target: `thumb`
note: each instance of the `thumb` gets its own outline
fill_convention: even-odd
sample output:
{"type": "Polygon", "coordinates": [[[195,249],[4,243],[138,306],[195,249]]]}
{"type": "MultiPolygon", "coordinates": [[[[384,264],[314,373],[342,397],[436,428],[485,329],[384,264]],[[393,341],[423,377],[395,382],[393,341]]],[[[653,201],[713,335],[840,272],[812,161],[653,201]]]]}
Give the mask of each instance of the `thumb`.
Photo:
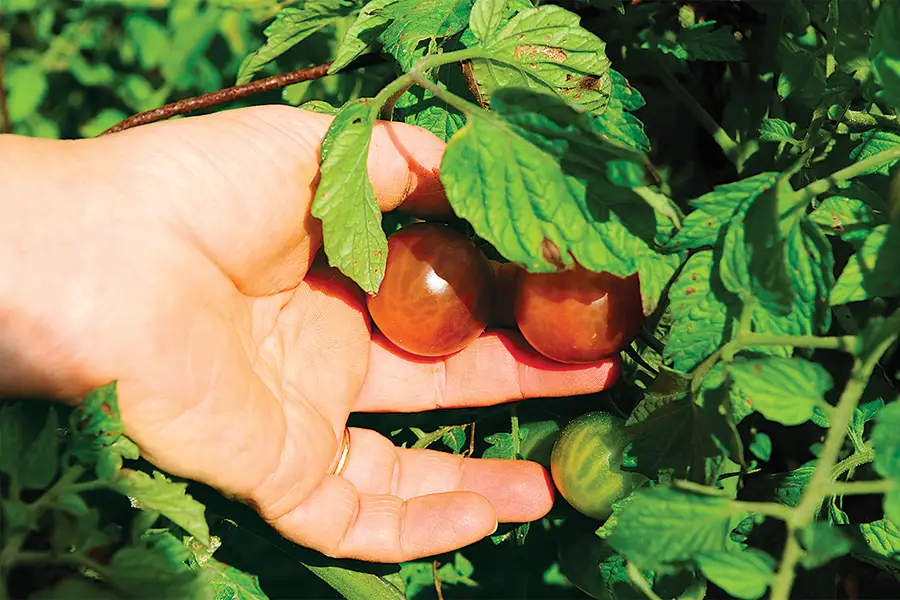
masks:
{"type": "MultiPolygon", "coordinates": [[[[260,296],[295,287],[307,272],[321,243],[321,223],[309,214],[318,181],[321,143],[333,117],[280,105],[272,105],[229,110],[207,115],[151,124],[90,140],[93,160],[102,163],[106,172],[116,173],[121,185],[104,186],[111,190],[127,188],[147,202],[155,205],[246,294],[260,296]]],[[[383,212],[400,207],[414,214],[437,217],[451,212],[439,179],[439,166],[445,145],[440,139],[423,129],[400,123],[379,121],[374,128],[366,168],[383,212]]]]}

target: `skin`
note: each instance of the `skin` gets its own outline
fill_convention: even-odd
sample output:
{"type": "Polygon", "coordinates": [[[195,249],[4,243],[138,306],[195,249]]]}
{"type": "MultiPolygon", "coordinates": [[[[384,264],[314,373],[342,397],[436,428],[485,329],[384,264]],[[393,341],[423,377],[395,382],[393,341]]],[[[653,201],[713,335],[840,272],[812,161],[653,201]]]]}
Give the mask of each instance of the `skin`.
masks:
{"type": "MultiPolygon", "coordinates": [[[[398,448],[377,432],[352,427],[349,458],[342,475],[329,475],[350,412],[405,412],[490,405],[528,398],[592,393],[610,386],[619,371],[615,359],[578,367],[555,364],[536,355],[511,332],[489,331],[460,353],[437,360],[403,356],[372,333],[361,291],[315,256],[321,244],[320,225],[309,213],[318,175],[318,150],[331,117],[268,105],[155,124],[91,140],[57,141],[0,135],[0,331],[0,393],[75,402],[93,388],[117,379],[125,430],[151,462],[170,473],[201,481],[251,505],[286,538],[331,556],[382,562],[404,561],[454,550],[491,534],[499,523],[540,519],[552,506],[553,488],[546,470],[533,462],[468,459],[436,451],[398,448]]],[[[380,207],[449,211],[437,174],[445,144],[426,131],[399,124],[377,124],[367,165],[380,207]]]]}

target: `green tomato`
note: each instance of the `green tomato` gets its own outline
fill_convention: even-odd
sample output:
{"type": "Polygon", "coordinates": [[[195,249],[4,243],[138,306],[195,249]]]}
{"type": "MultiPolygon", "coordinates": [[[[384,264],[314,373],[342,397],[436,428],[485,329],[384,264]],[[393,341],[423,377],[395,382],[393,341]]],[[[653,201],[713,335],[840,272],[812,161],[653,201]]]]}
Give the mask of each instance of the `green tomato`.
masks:
{"type": "Polygon", "coordinates": [[[597,411],[584,414],[568,423],[555,443],[551,454],[550,469],[553,480],[560,493],[571,506],[584,515],[599,520],[605,520],[611,513],[611,505],[629,494],[647,479],[640,474],[621,471],[624,450],[630,441],[624,433],[624,421],[612,414],[597,411]]]}
{"type": "Polygon", "coordinates": [[[625,558],[614,551],[605,540],[599,538],[591,528],[576,531],[576,527],[563,527],[558,546],[558,562],[561,573],[575,586],[586,594],[599,600],[641,600],[645,597],[643,593],[633,587],[627,574],[625,558]]]}

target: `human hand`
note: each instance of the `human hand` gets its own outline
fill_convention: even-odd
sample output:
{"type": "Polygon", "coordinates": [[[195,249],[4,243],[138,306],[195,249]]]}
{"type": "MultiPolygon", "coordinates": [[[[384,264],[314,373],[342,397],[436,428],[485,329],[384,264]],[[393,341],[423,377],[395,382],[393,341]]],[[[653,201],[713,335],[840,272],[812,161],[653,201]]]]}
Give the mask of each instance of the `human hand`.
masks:
{"type": "MultiPolygon", "coordinates": [[[[352,427],[348,459],[341,474],[331,474],[350,412],[409,412],[439,408],[484,406],[532,397],[566,396],[603,390],[615,379],[619,365],[614,359],[588,366],[562,366],[537,356],[512,332],[490,331],[454,357],[431,360],[407,357],[371,330],[361,290],[321,261],[321,228],[309,212],[318,174],[318,149],[331,117],[271,105],[151,125],[100,138],[68,143],[0,137],[0,178],[6,182],[0,252],[0,272],[25,273],[0,285],[0,354],[10,358],[0,372],[0,389],[74,398],[116,379],[125,429],[148,460],[172,474],[201,481],[250,504],[284,537],[332,556],[392,563],[451,551],[489,535],[499,522],[525,522],[544,516],[553,502],[553,486],[545,469],[533,462],[472,459],[430,450],[401,449],[376,432],[352,427]]],[[[448,210],[437,175],[444,144],[426,131],[399,124],[377,124],[367,166],[383,212],[403,204],[439,212],[448,210]]]]}

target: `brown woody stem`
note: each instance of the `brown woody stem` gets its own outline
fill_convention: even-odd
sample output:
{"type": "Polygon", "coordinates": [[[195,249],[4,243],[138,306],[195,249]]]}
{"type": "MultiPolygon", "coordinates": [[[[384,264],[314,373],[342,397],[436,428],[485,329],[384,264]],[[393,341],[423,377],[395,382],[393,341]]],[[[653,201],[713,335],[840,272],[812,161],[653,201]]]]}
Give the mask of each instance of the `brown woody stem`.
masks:
{"type": "Polygon", "coordinates": [[[103,132],[101,136],[114,133],[135,127],[160,121],[176,116],[215,106],[226,102],[279,88],[283,88],[296,83],[322,78],[327,75],[331,62],[276,75],[174,102],[149,111],[135,114],[103,132]]]}

